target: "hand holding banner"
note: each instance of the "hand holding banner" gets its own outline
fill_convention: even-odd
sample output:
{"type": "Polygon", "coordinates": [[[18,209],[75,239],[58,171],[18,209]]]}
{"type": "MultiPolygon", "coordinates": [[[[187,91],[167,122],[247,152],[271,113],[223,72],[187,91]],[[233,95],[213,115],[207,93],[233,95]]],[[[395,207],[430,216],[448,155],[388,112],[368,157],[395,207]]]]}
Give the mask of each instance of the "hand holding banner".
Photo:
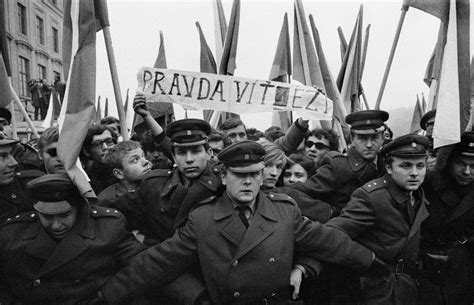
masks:
{"type": "Polygon", "coordinates": [[[164,69],[146,68],[141,68],[138,73],[138,86],[137,91],[143,93],[149,102],[165,102],[178,104],[189,110],[202,110],[206,109],[230,112],[239,114],[277,111],[295,111],[297,115],[314,120],[332,120],[333,102],[322,92],[313,87],[272,81],[250,79],[231,76],[164,69]]]}

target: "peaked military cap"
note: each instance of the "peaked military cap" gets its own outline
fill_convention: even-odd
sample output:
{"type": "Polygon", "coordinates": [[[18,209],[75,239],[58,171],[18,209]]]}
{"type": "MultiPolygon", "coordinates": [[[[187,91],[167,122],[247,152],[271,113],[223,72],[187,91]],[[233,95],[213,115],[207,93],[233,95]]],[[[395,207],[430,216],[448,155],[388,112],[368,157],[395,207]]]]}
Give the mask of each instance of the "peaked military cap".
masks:
{"type": "Polygon", "coordinates": [[[249,140],[245,140],[233,144],[227,147],[221,152],[218,155],[218,159],[226,166],[228,170],[235,172],[243,173],[254,172],[258,171],[264,168],[263,160],[265,155],[265,150],[262,145],[256,142],[249,140]]]}
{"type": "Polygon", "coordinates": [[[474,132],[470,131],[472,132],[464,132],[461,136],[461,142],[456,144],[456,151],[460,152],[463,155],[467,156],[474,157],[474,132]]]}
{"type": "Polygon", "coordinates": [[[10,111],[8,109],[1,107],[0,108],[0,118],[5,118],[9,125],[11,123],[11,119],[12,115],[10,111]]]}
{"type": "Polygon", "coordinates": [[[70,211],[77,201],[83,200],[77,188],[66,174],[47,174],[27,182],[27,188],[31,190],[33,196],[37,201],[34,205],[35,210],[43,214],[54,215],[64,213],[70,211]]]}
{"type": "Polygon", "coordinates": [[[211,132],[211,127],[208,122],[198,119],[184,119],[182,120],[178,120],[171,123],[166,127],[166,135],[170,138],[172,143],[176,146],[191,146],[198,145],[206,143],[211,132]]]}
{"type": "Polygon", "coordinates": [[[426,130],[428,124],[433,123],[434,123],[435,118],[436,114],[436,108],[425,113],[422,117],[420,121],[420,127],[424,130],[426,130]]]}
{"type": "Polygon", "coordinates": [[[364,111],[359,111],[348,114],[345,119],[346,123],[351,125],[351,131],[357,134],[372,134],[384,131],[385,129],[384,123],[388,120],[389,116],[388,112],[380,110],[362,110],[364,111]]]}
{"type": "Polygon", "coordinates": [[[382,156],[413,157],[427,156],[427,149],[430,145],[430,141],[426,137],[414,134],[408,134],[395,139],[391,142],[382,147],[381,152],[382,156]]]}

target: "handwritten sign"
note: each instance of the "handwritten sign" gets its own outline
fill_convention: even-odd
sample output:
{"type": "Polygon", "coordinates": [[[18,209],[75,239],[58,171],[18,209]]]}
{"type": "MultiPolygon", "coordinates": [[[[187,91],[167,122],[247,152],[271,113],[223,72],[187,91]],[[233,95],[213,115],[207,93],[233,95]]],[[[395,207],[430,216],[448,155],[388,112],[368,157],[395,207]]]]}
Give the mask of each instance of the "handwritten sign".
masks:
{"type": "Polygon", "coordinates": [[[312,87],[300,85],[262,80],[251,79],[231,76],[164,69],[146,68],[141,68],[138,73],[138,86],[137,91],[143,93],[149,102],[165,102],[178,104],[189,110],[213,110],[229,112],[240,114],[264,112],[268,112],[273,110],[284,111],[290,110],[306,119],[323,120],[331,120],[333,111],[333,102],[323,93],[312,87]]]}

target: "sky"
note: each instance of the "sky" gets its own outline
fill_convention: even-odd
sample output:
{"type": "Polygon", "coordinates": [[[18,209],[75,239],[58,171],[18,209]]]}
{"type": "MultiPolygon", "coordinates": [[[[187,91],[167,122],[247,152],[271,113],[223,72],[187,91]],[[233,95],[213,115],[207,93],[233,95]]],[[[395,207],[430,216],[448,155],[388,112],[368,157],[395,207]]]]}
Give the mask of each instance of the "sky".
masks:
{"type": "MultiPolygon", "coordinates": [[[[172,69],[199,72],[200,42],[195,22],[199,21],[207,41],[215,55],[213,2],[209,0],[166,1],[158,0],[140,1],[108,0],[110,27],[122,94],[124,98],[128,87],[132,101],[137,85],[136,75],[140,67],[152,67],[158,53],[159,39],[159,30],[163,31],[168,68],[172,69]]],[[[371,24],[366,63],[362,82],[370,108],[374,107],[401,12],[402,1],[327,1],[303,0],[306,17],[309,25],[308,15],[312,13],[320,35],[324,51],[329,63],[333,76],[337,77],[341,62],[337,28],[341,26],[348,42],[352,32],[360,5],[364,6],[363,28],[371,24]]],[[[407,12],[381,105],[381,109],[389,111],[401,107],[414,107],[417,94],[428,96],[429,89],[423,81],[426,66],[435,45],[440,22],[437,18],[411,7],[407,12]]],[[[293,12],[294,2],[286,0],[241,0],[240,23],[235,76],[268,80],[284,15],[288,13],[290,29],[290,39],[293,39],[293,12]]],[[[97,49],[97,95],[103,100],[108,97],[109,103],[115,101],[105,47],[102,34],[98,32],[97,49]]],[[[248,127],[255,127],[263,130],[270,126],[271,114],[256,114],[242,117],[248,127]]],[[[222,0],[227,23],[230,17],[232,0],[222,0]]],[[[111,114],[116,113],[115,105],[109,104],[111,114]]],[[[471,55],[474,48],[474,38],[471,38],[471,55]]],[[[471,21],[474,14],[471,5],[471,21]]],[[[177,111],[178,118],[183,112],[177,111]]]]}

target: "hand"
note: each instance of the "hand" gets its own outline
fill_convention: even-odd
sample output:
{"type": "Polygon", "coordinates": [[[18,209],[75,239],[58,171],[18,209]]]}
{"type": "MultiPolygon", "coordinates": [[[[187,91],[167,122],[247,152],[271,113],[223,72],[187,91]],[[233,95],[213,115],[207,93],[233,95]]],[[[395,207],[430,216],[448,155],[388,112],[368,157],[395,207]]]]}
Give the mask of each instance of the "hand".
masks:
{"type": "Polygon", "coordinates": [[[386,264],[381,260],[377,257],[375,257],[371,265],[367,271],[367,273],[371,275],[384,276],[389,274],[390,272],[390,270],[386,264]]]}
{"type": "Polygon", "coordinates": [[[143,117],[150,115],[146,102],[146,99],[144,95],[140,93],[137,93],[134,98],[133,107],[134,111],[138,114],[143,117]]]}
{"type": "Polygon", "coordinates": [[[292,295],[291,296],[292,300],[294,300],[298,299],[300,290],[301,283],[303,278],[303,273],[301,269],[295,267],[291,272],[290,279],[290,286],[294,288],[292,291],[292,295]]]}

